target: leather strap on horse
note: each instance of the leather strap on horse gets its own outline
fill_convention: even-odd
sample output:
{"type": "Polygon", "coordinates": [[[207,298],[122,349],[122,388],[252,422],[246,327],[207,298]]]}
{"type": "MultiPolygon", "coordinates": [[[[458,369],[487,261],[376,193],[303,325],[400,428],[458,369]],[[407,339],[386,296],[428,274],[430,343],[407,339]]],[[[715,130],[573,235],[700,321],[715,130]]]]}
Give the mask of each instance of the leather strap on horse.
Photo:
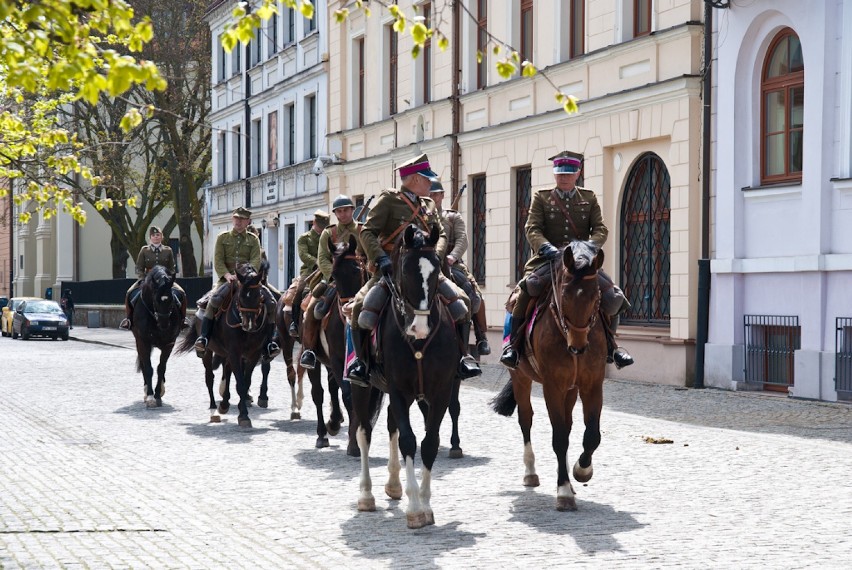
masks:
{"type": "Polygon", "coordinates": [[[390,245],[392,250],[394,241],[400,232],[404,229],[418,217],[421,221],[425,230],[429,228],[428,220],[424,217],[420,215],[418,207],[411,202],[403,192],[399,192],[399,196],[402,198],[412,211],[412,215],[405,223],[400,225],[392,234],[380,242],[380,246],[387,252],[386,246],[390,245]]]}

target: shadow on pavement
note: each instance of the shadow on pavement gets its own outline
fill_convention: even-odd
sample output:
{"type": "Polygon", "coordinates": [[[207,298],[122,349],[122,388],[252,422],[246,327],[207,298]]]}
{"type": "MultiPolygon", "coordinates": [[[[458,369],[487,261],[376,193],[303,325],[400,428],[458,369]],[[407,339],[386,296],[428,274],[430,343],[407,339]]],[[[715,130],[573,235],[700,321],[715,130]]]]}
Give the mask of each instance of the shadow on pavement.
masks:
{"type": "Polygon", "coordinates": [[[217,423],[204,423],[194,424],[184,423],[182,424],[190,435],[201,437],[218,439],[226,443],[241,444],[251,441],[254,437],[263,435],[272,430],[268,428],[242,428],[238,426],[236,414],[231,417],[223,416],[221,422],[217,423]]]}
{"type": "Polygon", "coordinates": [[[161,407],[148,408],[144,402],[140,400],[135,402],[121,408],[116,409],[113,413],[126,415],[130,417],[146,420],[153,419],[157,419],[160,415],[173,413],[178,410],[164,400],[161,407]]]}

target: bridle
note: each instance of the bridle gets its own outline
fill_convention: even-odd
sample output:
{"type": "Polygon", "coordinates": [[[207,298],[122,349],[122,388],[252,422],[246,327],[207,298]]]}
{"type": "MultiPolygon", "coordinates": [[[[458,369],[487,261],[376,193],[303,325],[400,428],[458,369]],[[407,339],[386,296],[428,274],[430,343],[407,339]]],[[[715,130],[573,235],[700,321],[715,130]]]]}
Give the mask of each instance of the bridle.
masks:
{"type": "Polygon", "coordinates": [[[148,284],[151,287],[148,289],[152,296],[154,308],[149,305],[145,298],[144,287],[139,299],[147,311],[154,317],[158,327],[165,329],[168,324],[168,320],[178,307],[179,303],[170,284],[166,283],[162,284],[151,279],[148,284]],[[163,296],[158,292],[166,287],[164,285],[168,285],[168,296],[170,301],[167,307],[167,311],[160,310],[163,303],[157,301],[158,298],[163,296]]]}
{"type": "MultiPolygon", "coordinates": [[[[236,296],[236,301],[235,306],[239,319],[237,323],[231,323],[226,320],[226,324],[232,328],[237,328],[242,327],[243,319],[245,314],[256,315],[254,328],[249,330],[245,330],[245,332],[255,332],[262,329],[266,322],[267,316],[266,305],[263,301],[262,295],[258,292],[259,303],[257,307],[243,307],[240,303],[240,296],[238,292],[236,296]]],[[[263,285],[259,280],[256,284],[250,285],[239,284],[241,288],[255,289],[259,289],[263,285]]]]}

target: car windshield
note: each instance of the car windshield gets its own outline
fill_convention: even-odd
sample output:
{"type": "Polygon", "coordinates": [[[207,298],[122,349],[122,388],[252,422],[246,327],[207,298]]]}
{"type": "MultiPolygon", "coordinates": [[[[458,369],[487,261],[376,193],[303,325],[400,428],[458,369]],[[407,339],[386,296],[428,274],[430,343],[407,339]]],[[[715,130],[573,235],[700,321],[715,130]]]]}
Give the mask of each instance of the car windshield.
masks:
{"type": "Polygon", "coordinates": [[[48,313],[63,314],[63,312],[57,303],[53,301],[29,301],[24,308],[24,313],[48,313]]]}

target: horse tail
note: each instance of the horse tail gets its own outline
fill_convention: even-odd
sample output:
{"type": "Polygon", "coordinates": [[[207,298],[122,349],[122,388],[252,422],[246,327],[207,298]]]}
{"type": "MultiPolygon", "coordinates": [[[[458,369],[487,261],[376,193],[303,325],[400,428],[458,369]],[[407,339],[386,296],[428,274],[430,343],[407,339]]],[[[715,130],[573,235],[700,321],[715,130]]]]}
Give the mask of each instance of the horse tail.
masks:
{"type": "Polygon", "coordinates": [[[492,399],[490,403],[493,411],[505,417],[510,417],[513,413],[517,405],[513,389],[512,381],[510,380],[503,388],[499,394],[492,399]]]}
{"type": "Polygon", "coordinates": [[[199,335],[196,326],[196,317],[192,316],[185,336],[175,348],[175,354],[185,354],[194,349],[194,345],[199,335]]]}

